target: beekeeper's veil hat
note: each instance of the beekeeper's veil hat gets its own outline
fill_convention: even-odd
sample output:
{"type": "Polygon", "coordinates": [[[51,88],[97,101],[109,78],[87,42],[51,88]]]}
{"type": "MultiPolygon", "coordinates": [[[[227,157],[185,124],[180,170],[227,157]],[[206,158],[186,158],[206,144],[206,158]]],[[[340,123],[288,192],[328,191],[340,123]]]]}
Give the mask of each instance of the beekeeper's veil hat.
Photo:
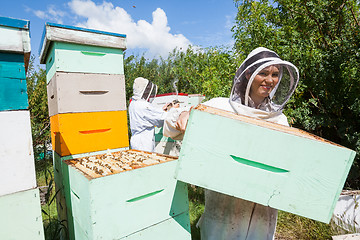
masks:
{"type": "Polygon", "coordinates": [[[135,100],[143,99],[143,100],[151,102],[155,97],[157,92],[157,85],[153,83],[147,79],[142,77],[139,77],[135,79],[133,85],[133,97],[131,97],[135,100]]]}
{"type": "Polygon", "coordinates": [[[271,92],[266,100],[266,105],[259,109],[255,109],[261,114],[270,113],[281,113],[282,109],[293,93],[298,83],[299,77],[299,72],[296,66],[289,62],[282,60],[275,52],[263,47],[260,47],[253,50],[247,57],[240,66],[237,71],[234,79],[230,97],[230,103],[237,113],[242,114],[247,108],[251,107],[250,102],[251,100],[249,94],[251,85],[256,75],[263,69],[272,65],[276,65],[279,70],[279,79],[278,83],[271,92]]]}

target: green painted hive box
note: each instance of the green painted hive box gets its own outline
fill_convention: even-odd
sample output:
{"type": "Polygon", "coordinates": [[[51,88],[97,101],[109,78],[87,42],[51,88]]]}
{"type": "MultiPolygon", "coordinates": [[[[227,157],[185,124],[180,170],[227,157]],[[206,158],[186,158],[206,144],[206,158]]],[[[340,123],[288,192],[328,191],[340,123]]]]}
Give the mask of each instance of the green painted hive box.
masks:
{"type": "Polygon", "coordinates": [[[17,110],[23,110],[28,108],[28,99],[25,73],[24,54],[10,53],[0,52],[0,111],[17,110]]]}
{"type": "Polygon", "coordinates": [[[199,105],[191,111],[180,154],[176,174],[178,180],[274,208],[289,212],[326,223],[330,221],[334,209],[355,156],[356,152],[295,128],[288,127],[243,116],[203,105],[199,105]]]}
{"type": "MultiPolygon", "coordinates": [[[[187,236],[190,240],[190,225],[188,215],[188,204],[187,185],[175,179],[173,175],[176,167],[176,158],[169,156],[133,150],[123,151],[103,154],[68,160],[65,160],[62,174],[64,187],[64,193],[67,206],[67,216],[69,224],[74,229],[69,229],[71,239],[121,239],[142,231],[154,225],[171,220],[171,230],[178,229],[179,233],[173,232],[168,234],[187,236]],[[177,225],[173,226],[176,221],[177,225]]],[[[169,231],[164,226],[162,231],[169,231]]],[[[137,239],[145,239],[140,237],[137,239]]]]}
{"type": "Polygon", "coordinates": [[[66,72],[99,73],[110,74],[124,74],[123,63],[123,52],[126,48],[126,35],[106,32],[89,29],[74,27],[50,23],[46,23],[40,49],[40,63],[46,64],[47,80],[48,83],[57,71],[66,72]]]}

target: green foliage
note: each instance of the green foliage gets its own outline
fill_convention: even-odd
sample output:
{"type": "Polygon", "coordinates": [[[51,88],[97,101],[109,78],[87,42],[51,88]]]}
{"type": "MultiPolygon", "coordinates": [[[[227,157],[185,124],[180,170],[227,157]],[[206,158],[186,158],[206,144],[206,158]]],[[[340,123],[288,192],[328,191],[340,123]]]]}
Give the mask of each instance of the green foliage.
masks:
{"type": "Polygon", "coordinates": [[[269,1],[265,0],[253,1],[236,1],[239,10],[236,19],[236,24],[233,28],[236,50],[241,54],[249,53],[254,47],[263,46],[276,51],[282,58],[294,63],[300,70],[300,83],[293,97],[287,106],[285,112],[293,126],[304,129],[332,141],[357,151],[357,155],[348,178],[346,187],[353,188],[360,187],[360,86],[360,73],[357,69],[360,64],[359,48],[360,44],[359,4],[356,0],[344,1],[322,0],[287,0],[269,1]]]}
{"type": "Polygon", "coordinates": [[[46,71],[40,68],[36,71],[34,64],[34,56],[31,57],[27,74],[27,89],[31,122],[32,132],[32,138],[33,142],[35,159],[38,160],[40,155],[46,156],[47,151],[47,144],[50,140],[50,122],[48,113],[47,94],[47,90],[46,71]]]}
{"type": "Polygon", "coordinates": [[[126,79],[126,90],[127,98],[132,97],[132,85],[135,78],[140,76],[148,79],[158,85],[158,93],[164,93],[175,92],[172,83],[174,79],[178,79],[177,87],[179,92],[191,94],[204,94],[207,98],[220,97],[228,97],[231,89],[232,82],[238,62],[234,55],[230,50],[218,48],[200,49],[189,47],[185,53],[176,49],[171,53],[167,59],[163,59],[148,61],[144,56],[140,57],[129,56],[125,59],[124,64],[126,79]]]}

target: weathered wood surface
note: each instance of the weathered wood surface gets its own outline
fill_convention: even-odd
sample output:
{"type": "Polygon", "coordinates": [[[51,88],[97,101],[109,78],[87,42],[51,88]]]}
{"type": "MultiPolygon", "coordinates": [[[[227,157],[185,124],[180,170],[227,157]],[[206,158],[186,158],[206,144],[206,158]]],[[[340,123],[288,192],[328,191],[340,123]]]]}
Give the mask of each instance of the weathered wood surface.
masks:
{"type": "Polygon", "coordinates": [[[177,179],[192,184],[282,210],[327,223],[331,218],[333,211],[354,158],[355,152],[326,140],[297,129],[250,118],[213,108],[200,105],[192,111],[188,123],[181,150],[176,175],[177,179]]]}
{"type": "Polygon", "coordinates": [[[32,140],[29,111],[2,111],[0,114],[0,130],[1,134],[0,143],[0,171],[1,169],[0,180],[1,184],[0,189],[0,196],[30,189],[36,187],[36,179],[33,152],[32,140]]]}
{"type": "Polygon", "coordinates": [[[116,74],[97,74],[75,73],[57,72],[47,86],[47,90],[49,110],[49,115],[51,116],[62,113],[90,112],[107,111],[117,111],[126,110],[125,81],[124,75],[116,74]]]}
{"type": "MultiPolygon", "coordinates": [[[[69,222],[73,222],[73,236],[69,239],[97,239],[101,237],[105,239],[119,239],[164,221],[188,212],[188,207],[187,184],[176,181],[173,176],[177,161],[173,161],[172,157],[168,156],[171,161],[105,176],[93,178],[76,167],[74,160],[67,160],[63,162],[63,182],[65,189],[65,198],[70,198],[70,204],[68,204],[68,217],[70,216],[69,222]]],[[[189,217],[184,215],[179,219],[175,219],[177,226],[173,221],[171,229],[178,231],[178,234],[183,235],[183,231],[187,232],[186,236],[189,236],[189,217]]],[[[146,156],[150,157],[154,154],[143,152],[146,156]]],[[[177,236],[176,232],[172,233],[177,236]]]]}
{"type": "Polygon", "coordinates": [[[95,46],[82,45],[70,43],[54,42],[51,47],[46,58],[46,63],[47,81],[48,83],[56,72],[68,72],[91,73],[116,74],[124,74],[123,59],[123,50],[121,49],[108,48],[95,46]]]}
{"type": "Polygon", "coordinates": [[[14,19],[15,18],[0,17],[0,50],[2,51],[22,53],[30,53],[31,51],[29,28],[30,21],[26,20],[14,19]]]}
{"type": "Polygon", "coordinates": [[[128,147],[129,145],[127,122],[127,111],[106,111],[104,112],[68,113],[55,115],[50,117],[52,146],[55,151],[61,156],[71,155],[90,152],[94,152],[103,150],[128,147]]]}
{"type": "Polygon", "coordinates": [[[356,191],[343,191],[339,198],[339,199],[336,204],[334,211],[333,218],[334,223],[341,227],[342,228],[347,230],[350,232],[357,231],[355,232],[360,232],[360,210],[359,206],[360,202],[360,191],[354,192],[356,191]]]}
{"type": "Polygon", "coordinates": [[[23,54],[23,60],[22,60],[25,65],[25,70],[27,71],[30,55],[31,50],[30,37],[29,29],[30,23],[28,20],[24,20],[5,17],[0,17],[0,51],[3,52],[18,53],[23,54]]]}
{"type": "Polygon", "coordinates": [[[0,239],[23,240],[23,239],[40,240],[44,240],[44,233],[43,226],[40,203],[39,190],[35,188],[36,189],[32,189],[3,196],[0,197],[0,239]]]}
{"type": "Polygon", "coordinates": [[[42,43],[39,51],[40,59],[40,63],[45,64],[46,62],[46,56],[49,54],[48,51],[52,42],[64,42],[85,45],[97,46],[109,48],[115,48],[125,50],[126,48],[126,35],[122,34],[112,33],[107,32],[81,28],[51,23],[46,23],[45,26],[42,39],[42,43]]]}

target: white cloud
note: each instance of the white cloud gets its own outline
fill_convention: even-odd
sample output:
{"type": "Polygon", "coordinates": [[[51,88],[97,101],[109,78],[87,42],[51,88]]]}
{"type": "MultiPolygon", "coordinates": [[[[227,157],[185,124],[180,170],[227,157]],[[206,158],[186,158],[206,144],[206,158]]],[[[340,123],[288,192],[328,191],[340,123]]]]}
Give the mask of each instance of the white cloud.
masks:
{"type": "Polygon", "coordinates": [[[51,6],[48,6],[46,11],[36,10],[34,10],[28,7],[26,7],[26,11],[29,12],[33,12],[34,15],[41,19],[43,19],[49,21],[53,21],[57,23],[62,24],[63,23],[62,18],[66,15],[65,12],[62,11],[56,8],[57,7],[53,5],[49,5],[51,6]]]}
{"type": "Polygon", "coordinates": [[[148,53],[153,56],[159,56],[166,57],[175,47],[186,49],[191,42],[186,37],[181,34],[171,34],[169,28],[166,13],[161,8],[157,8],[152,14],[153,21],[150,23],[144,20],[134,21],[130,15],[122,8],[115,6],[111,3],[105,1],[101,4],[98,5],[91,0],[73,0],[67,4],[75,14],[86,19],[86,20],[77,24],[77,26],[106,31],[115,32],[127,35],[127,49],[143,48],[148,49],[148,53]]]}

